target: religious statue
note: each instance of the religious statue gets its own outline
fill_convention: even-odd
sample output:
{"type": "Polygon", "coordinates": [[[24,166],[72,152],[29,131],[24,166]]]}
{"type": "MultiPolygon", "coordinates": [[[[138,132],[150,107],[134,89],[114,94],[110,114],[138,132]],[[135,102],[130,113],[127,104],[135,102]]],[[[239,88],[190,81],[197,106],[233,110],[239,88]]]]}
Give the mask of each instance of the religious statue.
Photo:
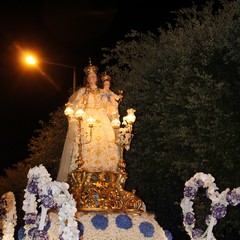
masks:
{"type": "MultiPolygon", "coordinates": [[[[71,106],[74,112],[82,109],[83,115],[80,120],[81,128],[79,133],[79,123],[78,119],[69,117],[69,125],[64,147],[57,179],[59,181],[67,181],[68,174],[77,168],[77,161],[79,157],[81,157],[83,162],[82,169],[88,171],[117,171],[117,165],[119,161],[119,154],[117,145],[115,139],[114,129],[112,128],[111,121],[113,115],[118,115],[118,107],[116,102],[107,104],[108,102],[108,97],[106,97],[105,89],[101,89],[97,87],[98,75],[97,77],[98,67],[94,66],[90,63],[84,70],[85,74],[86,85],[75,92],[69,99],[67,106],[71,106]],[[92,131],[92,136],[90,136],[89,120],[92,119],[94,122],[94,131],[92,131]],[[79,147],[81,144],[81,155],[79,156],[79,147]],[[110,110],[114,107],[114,112],[110,110]],[[80,145],[79,145],[79,141],[81,141],[80,145]]],[[[108,89],[108,92],[111,92],[112,96],[114,93],[108,89]]]]}

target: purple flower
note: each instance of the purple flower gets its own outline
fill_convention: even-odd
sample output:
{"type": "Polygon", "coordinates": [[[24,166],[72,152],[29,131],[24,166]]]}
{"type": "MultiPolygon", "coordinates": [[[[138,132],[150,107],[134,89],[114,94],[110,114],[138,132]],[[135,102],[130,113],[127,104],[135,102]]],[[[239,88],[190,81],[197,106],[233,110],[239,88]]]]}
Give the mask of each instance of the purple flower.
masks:
{"type": "Polygon", "coordinates": [[[37,218],[37,214],[35,213],[26,213],[24,217],[25,223],[26,224],[34,224],[36,222],[37,218]]]}
{"type": "Polygon", "coordinates": [[[132,222],[131,218],[127,215],[123,214],[121,214],[117,216],[116,220],[116,224],[118,228],[125,229],[130,229],[132,226],[133,225],[132,222]]]}
{"type": "Polygon", "coordinates": [[[38,180],[35,178],[33,178],[29,184],[28,183],[27,190],[32,194],[36,194],[34,195],[38,194],[38,180]]]}
{"type": "Polygon", "coordinates": [[[234,191],[229,191],[227,194],[226,199],[229,204],[233,206],[235,206],[239,204],[240,202],[240,195],[236,193],[238,192],[234,191]]]}
{"type": "Polygon", "coordinates": [[[217,220],[222,218],[226,216],[227,211],[227,207],[224,205],[220,203],[215,204],[212,208],[212,213],[213,217],[217,219],[217,220]]]}
{"type": "Polygon", "coordinates": [[[147,222],[142,222],[139,227],[140,231],[144,236],[145,237],[153,237],[154,233],[154,227],[151,223],[147,222]]]}
{"type": "Polygon", "coordinates": [[[195,181],[195,182],[198,187],[203,187],[204,186],[204,182],[202,180],[199,180],[195,181]]]}
{"type": "Polygon", "coordinates": [[[196,196],[197,192],[197,190],[192,187],[186,186],[184,189],[184,196],[188,198],[194,198],[196,196]]]}
{"type": "Polygon", "coordinates": [[[187,213],[186,213],[184,221],[185,221],[185,223],[189,224],[187,225],[192,225],[196,220],[193,213],[189,212],[187,213]]]}
{"type": "Polygon", "coordinates": [[[55,205],[55,201],[54,203],[53,196],[51,195],[42,195],[40,196],[42,205],[46,208],[53,208],[55,205]]]}
{"type": "Polygon", "coordinates": [[[105,230],[108,226],[108,218],[102,215],[98,214],[96,214],[91,220],[92,223],[95,228],[98,229],[105,230]]]}
{"type": "Polygon", "coordinates": [[[202,229],[195,229],[194,231],[193,229],[192,235],[193,239],[195,239],[201,237],[204,232],[202,229]]]}
{"type": "Polygon", "coordinates": [[[43,230],[38,230],[38,228],[36,227],[33,228],[28,231],[28,235],[32,238],[30,239],[47,240],[48,240],[47,232],[43,230]]]}

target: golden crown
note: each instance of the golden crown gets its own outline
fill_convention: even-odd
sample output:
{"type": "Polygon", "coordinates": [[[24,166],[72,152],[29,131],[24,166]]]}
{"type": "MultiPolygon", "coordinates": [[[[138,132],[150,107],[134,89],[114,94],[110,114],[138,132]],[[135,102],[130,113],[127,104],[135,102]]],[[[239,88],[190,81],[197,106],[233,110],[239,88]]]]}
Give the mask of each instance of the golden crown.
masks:
{"type": "Polygon", "coordinates": [[[111,77],[108,75],[107,75],[106,71],[104,71],[101,76],[101,80],[104,82],[105,81],[111,81],[111,77]]]}
{"type": "Polygon", "coordinates": [[[91,60],[89,57],[89,66],[85,67],[84,70],[85,74],[93,73],[97,73],[98,71],[98,67],[93,65],[92,66],[91,60]]]}

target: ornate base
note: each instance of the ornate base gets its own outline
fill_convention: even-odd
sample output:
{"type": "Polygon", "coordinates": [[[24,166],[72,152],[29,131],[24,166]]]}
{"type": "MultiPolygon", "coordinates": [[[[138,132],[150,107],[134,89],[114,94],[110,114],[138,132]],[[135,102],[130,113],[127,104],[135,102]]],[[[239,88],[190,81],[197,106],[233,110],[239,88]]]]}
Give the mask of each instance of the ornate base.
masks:
{"type": "Polygon", "coordinates": [[[72,193],[75,200],[77,204],[78,211],[108,211],[137,212],[141,212],[145,211],[145,205],[139,197],[135,195],[135,189],[131,192],[124,190],[125,183],[127,178],[127,175],[125,171],[115,172],[87,172],[80,169],[76,169],[70,174],[68,178],[68,182],[70,186],[70,193],[72,193]]]}

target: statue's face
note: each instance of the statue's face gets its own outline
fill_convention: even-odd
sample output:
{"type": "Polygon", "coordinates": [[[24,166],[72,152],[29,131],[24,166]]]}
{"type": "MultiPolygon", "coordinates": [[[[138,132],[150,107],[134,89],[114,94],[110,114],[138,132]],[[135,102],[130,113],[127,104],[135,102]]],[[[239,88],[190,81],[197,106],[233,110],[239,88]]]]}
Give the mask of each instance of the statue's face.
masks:
{"type": "Polygon", "coordinates": [[[104,81],[103,85],[104,87],[104,89],[109,89],[110,87],[110,82],[108,81],[104,81]]]}
{"type": "Polygon", "coordinates": [[[87,80],[90,85],[96,85],[97,81],[97,75],[94,73],[89,73],[87,77],[87,80]]]}

